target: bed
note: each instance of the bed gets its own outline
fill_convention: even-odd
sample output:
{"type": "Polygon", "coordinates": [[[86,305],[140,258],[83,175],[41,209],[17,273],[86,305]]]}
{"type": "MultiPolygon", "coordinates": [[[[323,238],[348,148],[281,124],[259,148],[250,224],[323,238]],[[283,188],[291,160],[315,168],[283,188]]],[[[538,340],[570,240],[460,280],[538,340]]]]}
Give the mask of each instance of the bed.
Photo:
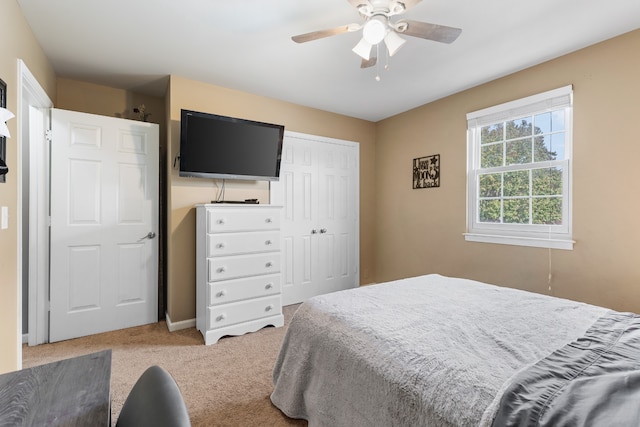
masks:
{"type": "Polygon", "coordinates": [[[598,425],[640,425],[640,317],[634,314],[617,312],[591,305],[467,280],[434,275],[427,275],[314,297],[299,306],[290,323],[273,370],[272,403],[289,417],[309,420],[309,426],[411,426],[598,425]]]}

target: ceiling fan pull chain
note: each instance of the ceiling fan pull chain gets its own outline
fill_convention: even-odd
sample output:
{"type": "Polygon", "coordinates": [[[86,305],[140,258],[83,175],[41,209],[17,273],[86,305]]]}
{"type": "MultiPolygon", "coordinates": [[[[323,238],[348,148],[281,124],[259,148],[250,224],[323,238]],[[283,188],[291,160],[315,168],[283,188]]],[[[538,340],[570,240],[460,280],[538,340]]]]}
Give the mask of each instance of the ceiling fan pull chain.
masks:
{"type": "Polygon", "coordinates": [[[390,56],[389,49],[387,48],[385,48],[385,64],[384,68],[386,72],[387,71],[389,70],[389,66],[390,56]]]}
{"type": "MultiPolygon", "coordinates": [[[[380,75],[380,61],[377,61],[376,66],[376,75],[375,80],[379,82],[381,80],[380,75]]],[[[380,43],[376,45],[377,54],[377,58],[380,58],[379,51],[380,47],[380,43]]]]}

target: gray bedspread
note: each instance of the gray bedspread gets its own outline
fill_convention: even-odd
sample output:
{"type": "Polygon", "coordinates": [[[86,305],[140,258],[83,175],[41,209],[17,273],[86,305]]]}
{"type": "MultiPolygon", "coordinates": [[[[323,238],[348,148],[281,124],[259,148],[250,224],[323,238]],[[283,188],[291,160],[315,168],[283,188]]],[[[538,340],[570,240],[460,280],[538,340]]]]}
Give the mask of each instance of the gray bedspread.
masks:
{"type": "Polygon", "coordinates": [[[312,298],[298,308],[289,326],[273,371],[274,389],[270,399],[287,417],[308,419],[310,426],[477,426],[506,381],[524,367],[530,365],[583,334],[606,310],[599,307],[477,282],[434,275],[428,275],[338,292],[312,298]]]}
{"type": "Polygon", "coordinates": [[[493,426],[604,426],[640,426],[640,317],[631,313],[609,312],[600,318],[583,336],[559,349],[518,374],[509,381],[493,422],[493,426]]]}

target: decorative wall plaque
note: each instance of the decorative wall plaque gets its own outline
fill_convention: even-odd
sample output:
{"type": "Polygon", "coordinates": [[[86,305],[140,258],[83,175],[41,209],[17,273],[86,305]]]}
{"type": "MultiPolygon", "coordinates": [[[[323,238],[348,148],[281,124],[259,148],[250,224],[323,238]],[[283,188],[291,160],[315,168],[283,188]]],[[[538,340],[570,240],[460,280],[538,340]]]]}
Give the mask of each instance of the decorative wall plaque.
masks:
{"type": "Polygon", "coordinates": [[[440,157],[439,153],[434,155],[413,159],[413,189],[431,188],[440,186],[440,157]]]}

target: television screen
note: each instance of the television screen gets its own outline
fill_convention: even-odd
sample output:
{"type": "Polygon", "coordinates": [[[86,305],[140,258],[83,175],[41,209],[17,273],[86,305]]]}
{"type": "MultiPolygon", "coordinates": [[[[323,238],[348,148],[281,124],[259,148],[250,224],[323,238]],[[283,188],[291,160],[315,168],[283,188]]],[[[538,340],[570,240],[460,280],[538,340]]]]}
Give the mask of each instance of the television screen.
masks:
{"type": "Polygon", "coordinates": [[[179,175],[193,177],[255,180],[278,180],[279,178],[284,126],[187,110],[182,109],[181,114],[180,162],[179,175]]]}

